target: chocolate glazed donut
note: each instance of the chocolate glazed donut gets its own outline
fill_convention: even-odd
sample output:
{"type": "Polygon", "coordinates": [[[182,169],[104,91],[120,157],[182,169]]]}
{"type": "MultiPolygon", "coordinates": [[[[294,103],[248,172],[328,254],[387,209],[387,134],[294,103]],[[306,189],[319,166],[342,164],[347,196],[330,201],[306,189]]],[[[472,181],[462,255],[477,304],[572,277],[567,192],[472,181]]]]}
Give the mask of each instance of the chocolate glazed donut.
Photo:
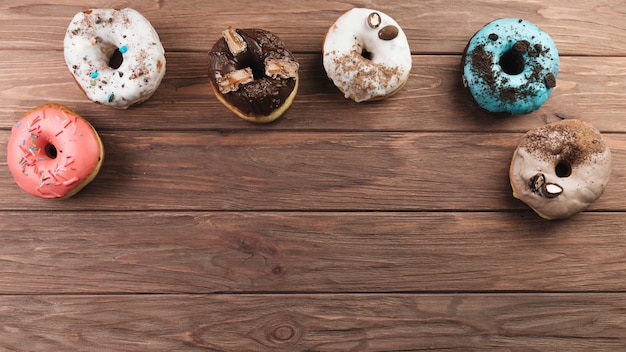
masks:
{"type": "Polygon", "coordinates": [[[209,77],[216,97],[226,106],[238,116],[251,122],[264,123],[271,122],[280,116],[291,104],[296,94],[298,86],[298,71],[299,65],[291,53],[280,39],[270,32],[262,29],[236,29],[230,28],[223,32],[223,37],[216,42],[209,53],[209,77]]]}

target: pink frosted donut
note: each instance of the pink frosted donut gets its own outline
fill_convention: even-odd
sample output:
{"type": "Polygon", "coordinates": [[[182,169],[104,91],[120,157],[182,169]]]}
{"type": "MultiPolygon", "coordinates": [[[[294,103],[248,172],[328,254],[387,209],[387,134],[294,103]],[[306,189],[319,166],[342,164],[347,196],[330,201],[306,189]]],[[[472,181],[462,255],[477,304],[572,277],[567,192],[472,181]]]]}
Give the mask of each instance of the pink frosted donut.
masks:
{"type": "Polygon", "coordinates": [[[7,164],[17,184],[28,193],[44,198],[53,198],[64,199],[72,196],[94,179],[100,168],[104,154],[102,143],[96,131],[88,122],[70,109],[62,105],[56,104],[45,104],[27,112],[13,127],[7,150],[7,164]]]}

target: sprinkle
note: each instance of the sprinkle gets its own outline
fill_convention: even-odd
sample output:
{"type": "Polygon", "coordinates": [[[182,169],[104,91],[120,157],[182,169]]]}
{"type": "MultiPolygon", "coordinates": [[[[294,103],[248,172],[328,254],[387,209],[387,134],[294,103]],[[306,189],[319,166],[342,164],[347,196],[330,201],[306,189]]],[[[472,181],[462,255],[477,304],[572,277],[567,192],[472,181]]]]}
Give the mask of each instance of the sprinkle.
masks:
{"type": "Polygon", "coordinates": [[[49,170],[47,170],[50,176],[56,180],[54,181],[58,181],[54,174],[49,170]]]}
{"type": "Polygon", "coordinates": [[[18,128],[22,125],[22,121],[20,121],[16,124],[16,128],[18,128]]]}
{"type": "Polygon", "coordinates": [[[118,49],[121,54],[123,54],[127,52],[128,51],[128,47],[125,45],[122,46],[118,49]]]}
{"type": "Polygon", "coordinates": [[[33,146],[31,146],[27,147],[31,150],[36,151],[38,150],[38,148],[33,146]]]}
{"type": "Polygon", "coordinates": [[[59,136],[62,132],[63,134],[63,130],[61,130],[55,134],[55,136],[59,136]]]}
{"type": "Polygon", "coordinates": [[[107,97],[107,101],[110,102],[112,102],[114,99],[114,95],[113,93],[109,93],[107,97]]]}
{"type": "Polygon", "coordinates": [[[69,119],[67,119],[63,121],[63,127],[66,128],[68,127],[71,122],[69,119]]]}
{"type": "Polygon", "coordinates": [[[39,161],[43,161],[47,159],[44,157],[40,157],[36,159],[39,161]]]}
{"type": "Polygon", "coordinates": [[[22,139],[21,144],[24,145],[25,145],[25,139],[22,139]]]}
{"type": "Polygon", "coordinates": [[[98,73],[97,71],[93,71],[92,73],[91,71],[91,78],[93,79],[97,78],[99,74],[98,73]]]}
{"type": "Polygon", "coordinates": [[[78,180],[78,176],[77,178],[76,176],[64,182],[63,183],[64,186],[67,186],[77,182],[78,180]]]}
{"type": "Polygon", "coordinates": [[[92,81],[91,84],[91,86],[96,86],[97,82],[96,84],[96,81],[92,81]]]}
{"type": "Polygon", "coordinates": [[[35,139],[39,137],[38,136],[34,134],[32,134],[31,132],[30,137],[35,139]]]}

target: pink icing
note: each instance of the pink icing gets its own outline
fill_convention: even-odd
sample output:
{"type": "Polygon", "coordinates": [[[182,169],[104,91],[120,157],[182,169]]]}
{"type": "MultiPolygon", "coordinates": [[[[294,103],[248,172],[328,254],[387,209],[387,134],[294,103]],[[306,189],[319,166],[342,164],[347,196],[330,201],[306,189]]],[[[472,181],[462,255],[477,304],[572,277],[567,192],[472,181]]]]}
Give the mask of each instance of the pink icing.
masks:
{"type": "Polygon", "coordinates": [[[30,194],[44,198],[61,198],[65,196],[71,196],[90,181],[98,170],[102,160],[102,154],[100,138],[89,123],[75,114],[71,110],[60,105],[48,104],[34,109],[27,113],[12,129],[12,133],[8,144],[7,163],[14,178],[20,187],[30,194]]]}

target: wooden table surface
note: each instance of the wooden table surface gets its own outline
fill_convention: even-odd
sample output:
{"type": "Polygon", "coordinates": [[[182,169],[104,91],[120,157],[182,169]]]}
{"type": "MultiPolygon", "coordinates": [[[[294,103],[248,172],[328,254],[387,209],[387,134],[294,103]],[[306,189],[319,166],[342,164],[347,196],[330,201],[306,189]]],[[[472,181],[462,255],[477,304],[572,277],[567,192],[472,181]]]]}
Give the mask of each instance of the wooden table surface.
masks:
{"type": "Polygon", "coordinates": [[[17,187],[6,165],[6,148],[0,148],[0,351],[409,351],[427,349],[455,351],[617,351],[626,349],[626,3],[622,1],[438,1],[138,1],[3,0],[0,7],[0,142],[6,146],[12,126],[26,110],[46,102],[64,103],[88,119],[100,133],[107,155],[98,177],[74,197],[64,201],[43,200],[29,195],[17,187]],[[166,50],[167,74],[152,99],[128,110],[117,110],[88,101],[74,83],[63,59],[63,36],[72,16],[89,7],[134,7],[153,23],[166,50]],[[507,175],[510,159],[520,136],[531,128],[564,118],[590,121],[603,133],[613,153],[612,179],[604,195],[586,211],[564,221],[544,221],[512,195],[507,175]],[[554,93],[540,110],[522,117],[495,117],[479,111],[464,93],[460,75],[461,54],[469,38],[486,23],[499,17],[520,17],[535,23],[552,36],[561,54],[561,68],[554,93]],[[295,102],[284,116],[270,125],[255,125],[236,118],[213,97],[207,77],[207,52],[227,26],[264,28],[275,33],[291,48],[301,65],[301,86],[295,102]],[[408,36],[414,62],[408,84],[396,96],[383,101],[358,104],[344,98],[326,77],[320,58],[324,33],[341,13],[355,6],[376,8],[397,19],[408,36]]]}

